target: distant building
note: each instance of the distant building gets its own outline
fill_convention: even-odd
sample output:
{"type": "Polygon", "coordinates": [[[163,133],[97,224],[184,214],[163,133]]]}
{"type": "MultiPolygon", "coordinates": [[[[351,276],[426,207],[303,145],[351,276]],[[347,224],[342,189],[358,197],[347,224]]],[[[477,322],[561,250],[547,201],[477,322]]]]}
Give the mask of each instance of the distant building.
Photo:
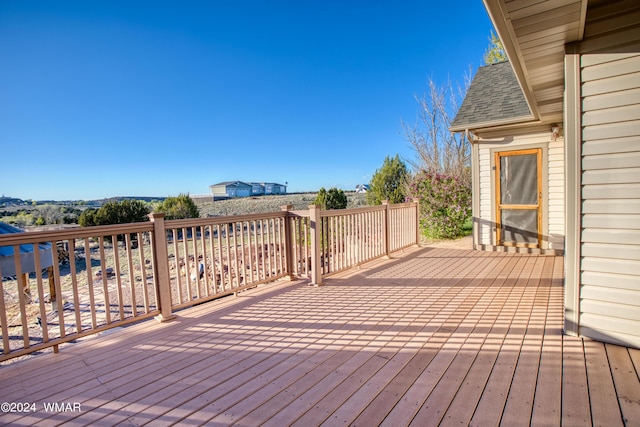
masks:
{"type": "Polygon", "coordinates": [[[263,194],[268,195],[282,194],[286,194],[286,185],[284,185],[276,183],[260,183],[264,190],[263,194]]]}
{"type": "Polygon", "coordinates": [[[210,191],[214,199],[244,197],[265,195],[286,194],[286,185],[275,183],[269,183],[265,182],[259,183],[254,182],[250,183],[239,181],[228,181],[215,184],[210,186],[210,191]]]}
{"type": "Polygon", "coordinates": [[[359,184],[355,186],[356,190],[356,193],[360,194],[363,193],[367,193],[369,190],[369,185],[367,184],[359,184]]]}
{"type": "Polygon", "coordinates": [[[241,181],[228,181],[215,184],[210,186],[210,191],[214,198],[225,198],[248,197],[252,195],[252,187],[251,185],[241,181]]]}
{"type": "Polygon", "coordinates": [[[259,183],[252,183],[250,184],[252,187],[252,195],[257,196],[266,194],[265,193],[265,189],[263,184],[259,183]]]}

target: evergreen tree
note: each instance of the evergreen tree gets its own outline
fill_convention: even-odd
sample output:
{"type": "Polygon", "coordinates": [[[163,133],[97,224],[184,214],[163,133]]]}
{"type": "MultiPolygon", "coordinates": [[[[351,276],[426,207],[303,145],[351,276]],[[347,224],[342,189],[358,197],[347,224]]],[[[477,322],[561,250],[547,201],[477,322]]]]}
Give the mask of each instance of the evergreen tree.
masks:
{"type": "Polygon", "coordinates": [[[326,204],[327,192],[326,190],[323,186],[319,191],[313,203],[313,204],[317,206],[321,209],[326,209],[326,204]]]}
{"type": "Polygon", "coordinates": [[[489,39],[490,44],[485,53],[484,57],[484,61],[485,65],[493,64],[503,62],[508,60],[507,56],[502,43],[497,35],[492,30],[489,39]]]}
{"type": "Polygon", "coordinates": [[[326,209],[345,209],[347,206],[347,197],[343,190],[334,187],[330,189],[327,193],[326,202],[326,209]]]}
{"type": "Polygon", "coordinates": [[[383,200],[387,200],[391,203],[401,203],[405,201],[407,180],[409,174],[405,163],[401,161],[398,155],[393,158],[387,156],[384,160],[382,167],[375,172],[370,182],[370,188],[366,195],[368,205],[377,205],[381,204],[383,200]]]}
{"type": "Polygon", "coordinates": [[[347,197],[343,190],[333,187],[327,191],[323,186],[319,191],[314,202],[314,204],[322,209],[346,209],[348,201],[347,197]]]}

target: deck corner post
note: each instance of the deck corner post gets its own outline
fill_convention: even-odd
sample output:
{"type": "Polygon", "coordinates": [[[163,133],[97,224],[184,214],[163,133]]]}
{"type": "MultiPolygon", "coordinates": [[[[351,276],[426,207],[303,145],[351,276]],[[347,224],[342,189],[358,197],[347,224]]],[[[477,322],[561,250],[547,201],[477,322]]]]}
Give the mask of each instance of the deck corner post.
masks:
{"type": "Polygon", "coordinates": [[[321,221],[320,208],[316,205],[309,205],[310,223],[311,247],[311,285],[318,286],[322,285],[321,247],[320,242],[321,236],[320,232],[321,226],[321,221]]]}
{"type": "Polygon", "coordinates": [[[286,205],[280,207],[283,212],[284,218],[285,248],[285,264],[286,272],[290,280],[295,280],[295,274],[293,266],[293,246],[295,243],[295,236],[292,231],[291,222],[291,218],[289,212],[293,209],[293,205],[286,205]]]}
{"type": "Polygon", "coordinates": [[[154,318],[162,323],[173,319],[176,317],[172,312],[172,306],[170,280],[167,246],[164,215],[163,213],[150,213],[149,217],[154,226],[152,237],[152,248],[155,260],[154,265],[154,272],[160,314],[154,318]]]}
{"type": "Polygon", "coordinates": [[[384,240],[384,254],[387,259],[391,258],[390,253],[391,225],[389,219],[390,215],[389,214],[389,200],[383,200],[382,204],[384,208],[383,218],[384,240]]]}

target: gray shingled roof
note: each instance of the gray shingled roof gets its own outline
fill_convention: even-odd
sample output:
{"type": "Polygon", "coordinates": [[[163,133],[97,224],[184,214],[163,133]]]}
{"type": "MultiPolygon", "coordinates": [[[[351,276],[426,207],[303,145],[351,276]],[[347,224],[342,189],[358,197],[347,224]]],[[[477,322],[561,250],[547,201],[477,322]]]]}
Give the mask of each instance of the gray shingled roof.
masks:
{"type": "MultiPolygon", "coordinates": [[[[2,246],[0,249],[0,269],[3,277],[8,277],[16,275],[16,265],[14,255],[14,246],[2,246]]],[[[22,273],[36,272],[35,256],[34,251],[34,245],[30,244],[20,244],[18,248],[20,262],[19,262],[22,273]]],[[[37,245],[40,256],[40,263],[37,268],[45,268],[53,265],[51,247],[51,243],[42,243],[37,245]]],[[[0,221],[0,234],[25,233],[25,231],[0,221]]]]}
{"type": "Polygon", "coordinates": [[[214,184],[209,187],[218,186],[223,186],[221,185],[230,186],[249,186],[251,185],[241,181],[224,181],[226,182],[222,182],[215,184],[214,184]]]}
{"type": "Polygon", "coordinates": [[[497,125],[502,121],[514,122],[513,120],[521,117],[525,120],[533,118],[509,61],[485,66],[479,68],[470,86],[466,96],[452,124],[452,129],[468,128],[473,129],[474,125],[490,123],[497,125]]]}

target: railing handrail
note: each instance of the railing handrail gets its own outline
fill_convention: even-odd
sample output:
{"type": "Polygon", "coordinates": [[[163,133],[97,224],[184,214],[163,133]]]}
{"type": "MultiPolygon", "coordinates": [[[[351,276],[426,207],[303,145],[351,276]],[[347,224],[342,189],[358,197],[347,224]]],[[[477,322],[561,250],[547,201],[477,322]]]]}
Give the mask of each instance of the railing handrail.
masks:
{"type": "Polygon", "coordinates": [[[415,205],[417,203],[415,202],[403,202],[405,203],[390,204],[388,205],[389,209],[401,209],[410,207],[415,205]]]}
{"type": "Polygon", "coordinates": [[[278,211],[274,212],[250,214],[206,217],[202,218],[171,220],[165,220],[165,228],[181,228],[197,226],[224,224],[234,222],[250,221],[255,220],[266,219],[281,218],[286,215],[286,212],[278,211]]]}
{"type": "Polygon", "coordinates": [[[119,235],[137,232],[148,232],[153,230],[153,224],[147,221],[124,224],[119,224],[95,226],[88,227],[68,228],[57,230],[40,231],[6,234],[0,235],[0,246],[6,246],[18,244],[30,244],[46,242],[54,240],[91,237],[102,235],[105,236],[119,235]]]}
{"type": "Polygon", "coordinates": [[[373,212],[377,212],[386,209],[382,204],[377,206],[357,207],[358,208],[344,209],[322,210],[320,212],[321,217],[343,216],[361,213],[373,212]]]}
{"type": "Polygon", "coordinates": [[[310,211],[308,210],[290,210],[292,211],[287,211],[288,216],[292,217],[309,218],[310,216],[310,211]]]}

